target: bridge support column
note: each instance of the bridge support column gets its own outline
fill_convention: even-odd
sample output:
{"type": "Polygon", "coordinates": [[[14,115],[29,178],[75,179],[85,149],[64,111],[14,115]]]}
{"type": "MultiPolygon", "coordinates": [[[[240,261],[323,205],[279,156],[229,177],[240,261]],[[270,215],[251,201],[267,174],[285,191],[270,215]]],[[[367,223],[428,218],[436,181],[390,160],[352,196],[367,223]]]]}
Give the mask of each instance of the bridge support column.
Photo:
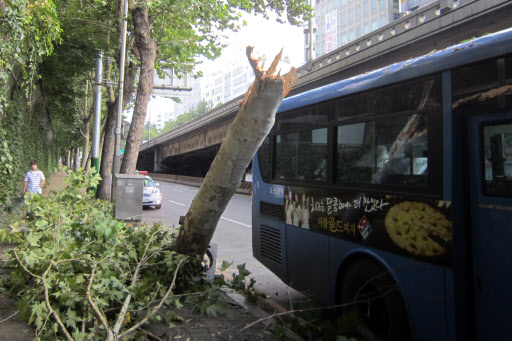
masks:
{"type": "Polygon", "coordinates": [[[154,153],[154,157],[153,172],[160,172],[164,170],[160,165],[160,164],[162,160],[162,148],[161,146],[157,146],[155,149],[154,153]]]}

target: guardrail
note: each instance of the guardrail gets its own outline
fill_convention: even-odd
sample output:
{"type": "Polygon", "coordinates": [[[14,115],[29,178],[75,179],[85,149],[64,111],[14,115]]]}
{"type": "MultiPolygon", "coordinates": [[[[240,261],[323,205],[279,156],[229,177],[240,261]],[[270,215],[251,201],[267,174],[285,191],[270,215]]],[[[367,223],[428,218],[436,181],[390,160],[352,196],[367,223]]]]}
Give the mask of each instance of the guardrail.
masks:
{"type": "MultiPolygon", "coordinates": [[[[204,180],[204,178],[178,175],[168,174],[154,173],[150,173],[149,176],[154,180],[164,181],[173,183],[182,184],[195,187],[200,187],[204,180]]],[[[242,181],[235,192],[235,193],[239,194],[252,195],[252,183],[248,182],[242,181]]]]}

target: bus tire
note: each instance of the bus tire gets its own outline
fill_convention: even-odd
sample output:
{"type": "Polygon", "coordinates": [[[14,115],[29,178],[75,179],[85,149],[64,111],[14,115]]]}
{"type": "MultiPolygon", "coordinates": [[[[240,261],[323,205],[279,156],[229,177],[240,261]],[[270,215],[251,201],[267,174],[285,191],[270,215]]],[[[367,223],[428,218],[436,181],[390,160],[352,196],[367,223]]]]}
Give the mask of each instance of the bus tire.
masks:
{"type": "Polygon", "coordinates": [[[355,313],[359,331],[367,338],[373,340],[385,340],[402,341],[411,340],[409,322],[403,300],[395,282],[386,270],[376,262],[371,260],[358,260],[350,265],[344,273],[340,287],[340,302],[347,305],[342,308],[342,314],[355,313]]]}

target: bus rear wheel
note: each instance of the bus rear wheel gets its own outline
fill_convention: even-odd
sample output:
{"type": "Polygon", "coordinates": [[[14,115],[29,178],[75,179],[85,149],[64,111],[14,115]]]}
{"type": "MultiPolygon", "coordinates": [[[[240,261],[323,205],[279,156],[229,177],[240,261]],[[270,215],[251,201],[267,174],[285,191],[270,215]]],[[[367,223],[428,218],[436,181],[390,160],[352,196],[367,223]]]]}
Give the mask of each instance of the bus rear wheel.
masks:
{"type": "Polygon", "coordinates": [[[351,264],[344,274],[340,288],[340,300],[342,304],[348,304],[341,309],[343,314],[351,313],[356,315],[359,331],[366,337],[372,340],[385,340],[402,341],[411,340],[411,337],[408,318],[402,298],[393,279],[383,267],[374,261],[366,260],[360,260],[351,264]]]}

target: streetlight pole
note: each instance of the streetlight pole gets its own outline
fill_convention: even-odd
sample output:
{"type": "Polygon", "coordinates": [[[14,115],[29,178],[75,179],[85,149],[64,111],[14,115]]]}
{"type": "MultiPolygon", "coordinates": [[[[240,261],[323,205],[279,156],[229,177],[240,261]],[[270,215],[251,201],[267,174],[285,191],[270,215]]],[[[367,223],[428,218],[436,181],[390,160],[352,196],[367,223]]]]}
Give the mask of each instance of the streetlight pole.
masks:
{"type": "Polygon", "coordinates": [[[122,38],[121,50],[120,54],[119,79],[118,103],[117,110],[117,116],[115,132],[115,147],[112,171],[112,179],[111,183],[112,187],[112,192],[113,194],[114,182],[114,174],[119,173],[120,167],[120,139],[122,119],[123,101],[124,79],[125,58],[126,52],[126,42],[127,22],[128,4],[128,0],[125,0],[124,3],[123,15],[122,38]]]}
{"type": "Polygon", "coordinates": [[[101,95],[102,69],[102,52],[100,52],[97,60],[96,67],[95,81],[93,89],[94,89],[94,108],[93,131],[92,150],[91,155],[91,167],[94,167],[94,174],[98,174],[100,166],[100,133],[101,111],[101,101],[102,93],[101,95]]]}
{"type": "Polygon", "coordinates": [[[151,119],[152,103],[151,105],[152,96],[149,101],[149,105],[148,126],[148,141],[150,141],[151,137],[151,119]]]}

